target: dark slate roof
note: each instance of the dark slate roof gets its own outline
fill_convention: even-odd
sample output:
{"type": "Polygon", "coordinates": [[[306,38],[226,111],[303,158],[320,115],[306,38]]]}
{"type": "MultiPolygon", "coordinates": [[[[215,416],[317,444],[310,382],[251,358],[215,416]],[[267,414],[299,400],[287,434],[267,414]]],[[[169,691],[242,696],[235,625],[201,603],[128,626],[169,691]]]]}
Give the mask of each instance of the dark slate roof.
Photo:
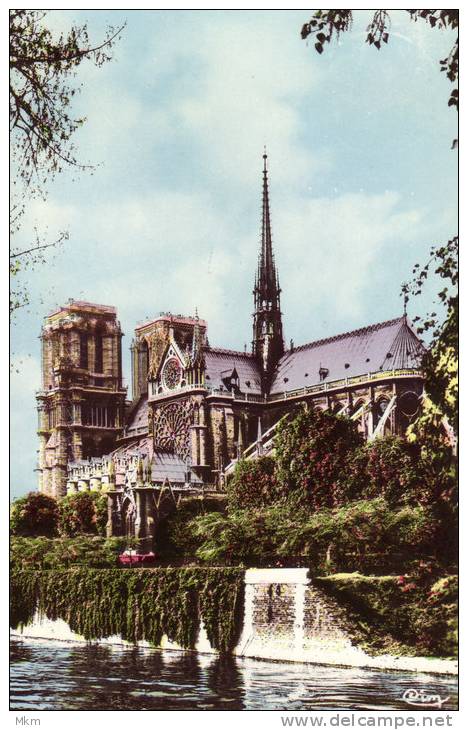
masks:
{"type": "Polygon", "coordinates": [[[256,360],[252,354],[217,348],[205,348],[204,353],[206,366],[205,377],[207,387],[219,389],[227,389],[223,379],[228,377],[235,370],[239,379],[239,390],[244,393],[261,394],[261,382],[259,369],[256,360]]]}
{"type": "Polygon", "coordinates": [[[147,396],[142,396],[135,408],[133,408],[130,414],[130,421],[126,430],[128,435],[132,435],[134,433],[141,432],[139,429],[148,428],[148,403],[147,396]]]}
{"type": "MultiPolygon", "coordinates": [[[[185,462],[181,457],[174,454],[161,452],[154,452],[152,466],[152,479],[157,482],[163,482],[167,477],[171,483],[185,483],[185,475],[187,470],[187,466],[185,462]]],[[[202,480],[191,471],[191,484],[201,484],[202,480]]]]}
{"type": "Polygon", "coordinates": [[[121,457],[140,456],[144,458],[151,456],[153,452],[152,439],[146,435],[142,437],[133,439],[126,443],[119,445],[109,456],[120,458],[121,457]]]}
{"type": "Polygon", "coordinates": [[[270,393],[274,394],[297,389],[319,383],[381,371],[403,368],[418,368],[423,347],[422,343],[403,317],[372,325],[346,333],[300,346],[284,354],[279,363],[270,393]],[[321,380],[319,372],[321,368],[329,371],[321,380]]]}
{"type": "MultiPolygon", "coordinates": [[[[151,459],[152,465],[152,479],[157,482],[162,483],[167,477],[171,483],[185,484],[186,463],[180,456],[170,453],[155,451],[153,448],[152,439],[148,437],[144,437],[127,444],[123,444],[113,451],[111,455],[115,460],[136,456],[141,457],[145,463],[149,459],[151,459]]],[[[116,469],[116,482],[117,486],[123,486],[125,481],[125,472],[127,467],[122,467],[117,460],[116,469]]],[[[202,480],[191,470],[191,483],[197,485],[201,484],[202,480]]]]}

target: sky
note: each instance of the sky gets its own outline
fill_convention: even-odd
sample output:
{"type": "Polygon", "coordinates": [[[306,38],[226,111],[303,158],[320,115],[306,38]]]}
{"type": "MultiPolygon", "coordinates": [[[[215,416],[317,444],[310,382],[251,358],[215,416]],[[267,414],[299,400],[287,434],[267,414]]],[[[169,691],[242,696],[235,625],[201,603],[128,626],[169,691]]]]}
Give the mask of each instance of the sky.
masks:
{"type": "MultiPolygon", "coordinates": [[[[107,25],[126,25],[111,62],[99,68],[83,62],[77,73],[82,92],[73,99],[73,112],[88,119],[74,137],[80,161],[97,165],[93,174],[64,171],[48,187],[46,200],[29,200],[23,224],[12,245],[27,247],[35,226],[50,239],[67,229],[70,239],[42,265],[26,272],[32,305],[18,313],[11,329],[11,493],[14,498],[36,488],[37,449],[35,395],[40,386],[40,328],[45,315],[71,298],[116,305],[123,332],[124,376],[130,382],[129,350],[134,327],[166,310],[206,318],[211,345],[240,349],[251,340],[252,290],[260,239],[262,153],[267,147],[273,243],[280,278],[285,339],[298,345],[401,315],[400,284],[410,278],[414,262],[426,263],[431,245],[443,243],[457,232],[457,156],[450,146],[457,135],[457,114],[446,106],[451,86],[438,67],[454,41],[451,31],[432,30],[422,21],[414,23],[404,11],[393,11],[389,44],[378,51],[364,43],[369,11],[356,11],[353,30],[319,54],[299,36],[309,11],[52,10],[46,22],[57,32],[87,22],[91,40],[100,41],[107,25]]],[[[433,310],[436,281],[407,306],[410,318],[433,310]]]]}

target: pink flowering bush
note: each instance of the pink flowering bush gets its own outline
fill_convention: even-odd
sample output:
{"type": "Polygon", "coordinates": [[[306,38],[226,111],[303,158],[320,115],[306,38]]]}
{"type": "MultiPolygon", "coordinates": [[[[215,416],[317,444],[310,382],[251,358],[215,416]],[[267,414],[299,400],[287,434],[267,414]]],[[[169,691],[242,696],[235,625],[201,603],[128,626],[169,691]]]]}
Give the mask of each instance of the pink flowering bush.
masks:
{"type": "Polygon", "coordinates": [[[293,418],[285,422],[276,435],[275,444],[277,468],[276,473],[284,491],[293,495],[300,503],[308,505],[314,509],[337,506],[346,502],[351,497],[350,484],[347,478],[350,462],[357,448],[362,445],[363,441],[354,424],[350,419],[319,410],[309,410],[303,409],[293,418]]]}
{"type": "Polygon", "coordinates": [[[275,460],[268,455],[251,461],[242,460],[237,463],[234,473],[228,480],[227,489],[228,505],[230,509],[254,508],[267,506],[281,498],[282,491],[276,477],[275,460]]]}
{"type": "Polygon", "coordinates": [[[10,511],[10,527],[12,535],[21,536],[46,536],[50,537],[56,534],[57,530],[59,513],[57,501],[51,497],[38,492],[31,492],[24,497],[18,499],[12,503],[10,511]]]}
{"type": "Polygon", "coordinates": [[[364,445],[356,451],[350,464],[349,477],[351,494],[358,494],[362,498],[384,497],[389,504],[429,504],[437,497],[438,491],[433,482],[433,478],[428,472],[424,461],[421,456],[421,450],[418,444],[409,443],[400,437],[392,435],[377,439],[364,445]]]}
{"type": "Polygon", "coordinates": [[[107,519],[107,497],[97,492],[81,492],[68,495],[59,502],[59,518],[58,529],[61,535],[72,536],[83,534],[105,535],[107,519]]]}

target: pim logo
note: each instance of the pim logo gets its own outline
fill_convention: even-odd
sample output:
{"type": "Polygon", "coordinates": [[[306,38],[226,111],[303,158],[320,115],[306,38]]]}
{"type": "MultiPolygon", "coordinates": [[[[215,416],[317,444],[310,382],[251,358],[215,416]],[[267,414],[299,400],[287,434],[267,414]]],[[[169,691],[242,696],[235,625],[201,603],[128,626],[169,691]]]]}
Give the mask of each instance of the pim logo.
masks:
{"type": "Polygon", "coordinates": [[[448,696],[442,699],[440,695],[438,694],[431,693],[423,689],[415,689],[411,688],[404,692],[402,699],[407,704],[415,706],[434,707],[441,709],[443,704],[451,698],[448,696]]]}

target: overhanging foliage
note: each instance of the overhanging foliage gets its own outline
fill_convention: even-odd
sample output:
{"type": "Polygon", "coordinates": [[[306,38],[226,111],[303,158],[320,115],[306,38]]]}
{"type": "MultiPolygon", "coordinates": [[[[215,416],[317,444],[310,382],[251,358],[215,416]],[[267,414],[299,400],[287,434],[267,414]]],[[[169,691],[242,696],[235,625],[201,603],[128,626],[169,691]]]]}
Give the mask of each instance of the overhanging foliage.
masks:
{"type": "Polygon", "coordinates": [[[106,570],[73,568],[71,569],[38,571],[14,570],[11,575],[11,615],[10,624],[14,628],[31,623],[36,613],[51,620],[61,619],[68,623],[72,631],[89,640],[95,640],[117,635],[131,642],[145,640],[158,647],[164,635],[184,648],[194,649],[197,641],[200,619],[202,619],[211,645],[221,652],[229,652],[237,642],[240,630],[243,593],[243,570],[236,568],[202,568],[110,569],[106,570]]]}

